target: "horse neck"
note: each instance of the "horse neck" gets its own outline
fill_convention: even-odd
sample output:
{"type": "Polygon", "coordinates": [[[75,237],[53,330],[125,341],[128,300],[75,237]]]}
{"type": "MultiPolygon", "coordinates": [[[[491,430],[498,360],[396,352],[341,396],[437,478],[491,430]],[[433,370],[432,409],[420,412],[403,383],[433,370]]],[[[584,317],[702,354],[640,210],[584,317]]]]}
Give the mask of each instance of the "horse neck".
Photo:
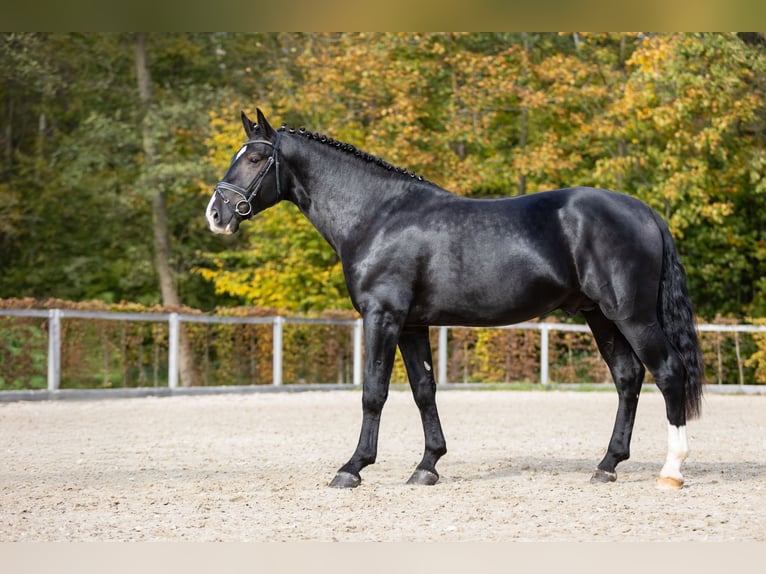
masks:
{"type": "Polygon", "coordinates": [[[384,217],[396,200],[408,191],[408,179],[371,162],[325,144],[311,141],[298,142],[299,152],[290,160],[293,180],[291,199],[324,237],[340,256],[344,245],[359,232],[369,228],[372,223],[384,217]]]}

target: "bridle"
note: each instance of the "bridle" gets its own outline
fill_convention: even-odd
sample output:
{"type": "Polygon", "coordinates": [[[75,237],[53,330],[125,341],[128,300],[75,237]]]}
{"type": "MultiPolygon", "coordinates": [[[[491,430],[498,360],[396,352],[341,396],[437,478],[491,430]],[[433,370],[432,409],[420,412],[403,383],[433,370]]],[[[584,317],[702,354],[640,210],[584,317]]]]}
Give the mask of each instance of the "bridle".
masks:
{"type": "Polygon", "coordinates": [[[239,198],[234,207],[235,213],[243,218],[251,217],[254,213],[252,201],[256,198],[261,188],[264,179],[271,167],[275,166],[277,202],[281,199],[279,150],[282,130],[278,130],[275,143],[263,139],[249,140],[244,144],[245,146],[256,143],[265,144],[273,148],[272,154],[268,159],[266,165],[254,176],[249,185],[245,188],[223,181],[218,182],[215,187],[215,192],[225,203],[230,205],[231,201],[224,192],[230,192],[239,198]]]}

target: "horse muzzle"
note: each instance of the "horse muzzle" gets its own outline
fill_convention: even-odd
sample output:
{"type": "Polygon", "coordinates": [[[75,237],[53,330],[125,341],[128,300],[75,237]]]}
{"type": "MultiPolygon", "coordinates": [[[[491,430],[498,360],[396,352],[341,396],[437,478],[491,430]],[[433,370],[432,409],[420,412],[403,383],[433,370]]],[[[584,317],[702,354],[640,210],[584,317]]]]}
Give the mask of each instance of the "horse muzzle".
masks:
{"type": "Polygon", "coordinates": [[[215,193],[208,205],[206,212],[206,217],[209,228],[213,233],[228,235],[234,234],[238,230],[240,222],[240,218],[229,209],[221,209],[221,206],[216,205],[216,197],[215,193]],[[228,221],[224,221],[223,213],[228,211],[229,215],[228,221]]]}

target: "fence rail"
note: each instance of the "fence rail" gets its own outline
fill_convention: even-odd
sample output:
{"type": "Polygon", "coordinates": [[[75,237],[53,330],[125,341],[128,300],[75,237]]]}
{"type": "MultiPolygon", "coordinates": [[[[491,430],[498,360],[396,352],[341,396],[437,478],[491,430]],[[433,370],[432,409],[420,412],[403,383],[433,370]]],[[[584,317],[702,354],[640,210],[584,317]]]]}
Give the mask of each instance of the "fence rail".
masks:
{"type": "MultiPolygon", "coordinates": [[[[347,326],[352,328],[352,384],[360,385],[362,381],[363,341],[362,319],[338,319],[271,316],[267,317],[234,317],[172,313],[136,313],[87,311],[63,309],[40,310],[36,309],[0,309],[0,316],[44,318],[48,320],[47,337],[47,387],[49,391],[59,390],[61,383],[62,320],[71,319],[166,323],[168,328],[168,388],[177,388],[179,383],[179,362],[180,328],[183,323],[197,324],[272,325],[272,386],[283,385],[283,331],[285,325],[295,324],[347,326]]],[[[493,328],[500,330],[534,330],[540,333],[539,380],[545,386],[550,380],[549,362],[550,332],[568,332],[589,333],[590,329],[585,325],[539,322],[526,322],[493,328]]],[[[462,327],[444,327],[437,327],[437,384],[448,383],[448,330],[462,327]]],[[[735,325],[701,324],[697,326],[700,332],[727,333],[766,333],[766,325],[735,325]]],[[[739,355],[739,343],[737,338],[737,352],[739,355]]]]}

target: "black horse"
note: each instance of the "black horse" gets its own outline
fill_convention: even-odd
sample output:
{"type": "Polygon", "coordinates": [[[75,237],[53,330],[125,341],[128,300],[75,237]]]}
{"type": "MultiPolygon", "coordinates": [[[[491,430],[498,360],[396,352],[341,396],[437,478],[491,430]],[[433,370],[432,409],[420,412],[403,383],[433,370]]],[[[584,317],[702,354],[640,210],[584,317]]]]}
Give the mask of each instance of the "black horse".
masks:
{"type": "Polygon", "coordinates": [[[699,415],[702,392],[702,362],[693,313],[685,282],[685,274],[666,224],[645,204],[629,196],[605,190],[577,187],[510,198],[477,200],[461,197],[347,144],[301,129],[273,129],[258,109],[256,125],[242,112],[242,120],[248,140],[234,156],[223,181],[218,183],[205,213],[212,232],[232,234],[243,220],[285,199],[295,204],[339,255],[353,306],[363,317],[365,350],[361,433],[355,452],[330,483],[333,487],[355,487],[361,482],[360,471],[376,460],[380,417],[387,395],[397,344],[401,352],[425,431],[425,454],[408,483],[433,485],[439,478],[434,465],[447,450],[437,410],[428,329],[430,325],[492,326],[515,323],[559,309],[584,315],[614,379],[619,398],[615,424],[606,454],[591,478],[592,483],[616,481],[616,464],[628,458],[639,394],[647,367],[665,399],[669,432],[667,457],[657,484],[678,489],[684,484],[680,466],[687,456],[686,420],[699,415]]]}

